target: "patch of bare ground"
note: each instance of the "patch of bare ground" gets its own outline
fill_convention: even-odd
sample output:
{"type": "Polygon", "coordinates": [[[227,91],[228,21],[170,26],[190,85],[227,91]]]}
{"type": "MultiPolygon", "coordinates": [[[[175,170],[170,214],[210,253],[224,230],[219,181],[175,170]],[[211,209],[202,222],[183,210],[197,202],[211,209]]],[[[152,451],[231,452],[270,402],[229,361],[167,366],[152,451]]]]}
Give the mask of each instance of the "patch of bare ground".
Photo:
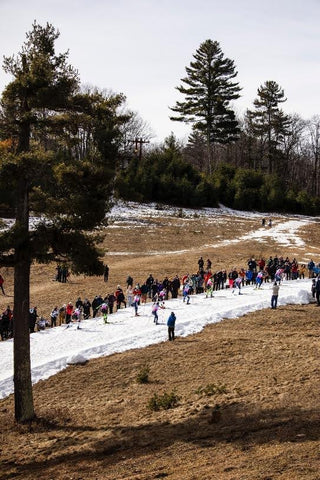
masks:
{"type": "MultiPolygon", "coordinates": [[[[272,310],[264,310],[209,326],[196,335],[90,361],[85,366],[73,366],[34,386],[34,397],[37,419],[29,425],[16,425],[13,416],[13,395],[0,401],[0,479],[111,480],[143,480],[167,478],[171,480],[257,480],[271,480],[319,479],[320,458],[319,361],[319,311],[314,304],[303,306],[287,306],[272,310]],[[179,400],[174,409],[151,411],[147,404],[153,396],[173,392],[179,400]],[[137,383],[137,377],[145,366],[149,366],[149,381],[144,384],[137,383]]],[[[34,266],[32,270],[32,302],[37,304],[41,313],[48,314],[52,306],[74,300],[79,296],[92,298],[97,293],[105,294],[119,283],[123,285],[128,274],[132,274],[135,281],[143,281],[150,273],[159,278],[196,271],[198,256],[211,257],[214,269],[245,266],[250,256],[295,255],[298,260],[309,253],[311,246],[319,249],[320,245],[315,230],[306,232],[305,241],[312,237],[312,245],[280,247],[275,243],[241,242],[234,245],[216,246],[221,239],[231,239],[238,235],[238,226],[244,234],[260,226],[259,220],[226,218],[217,221],[190,219],[157,219],[142,227],[119,228],[116,224],[108,231],[104,244],[106,261],[110,266],[110,278],[107,286],[101,277],[74,277],[65,285],[54,281],[55,266],[34,266]]],[[[9,296],[13,273],[7,270],[5,277],[9,296]]],[[[11,297],[1,298],[3,306],[11,297]]]]}

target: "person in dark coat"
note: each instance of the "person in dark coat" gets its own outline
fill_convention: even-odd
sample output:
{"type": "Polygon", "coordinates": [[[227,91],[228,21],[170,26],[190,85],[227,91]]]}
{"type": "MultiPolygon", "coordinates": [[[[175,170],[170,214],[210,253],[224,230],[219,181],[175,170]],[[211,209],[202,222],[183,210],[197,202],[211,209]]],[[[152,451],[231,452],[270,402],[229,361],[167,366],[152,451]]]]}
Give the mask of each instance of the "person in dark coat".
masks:
{"type": "Polygon", "coordinates": [[[111,314],[113,313],[114,303],[116,302],[116,298],[114,294],[112,294],[112,293],[108,295],[108,301],[109,313],[111,314]]]}
{"type": "Polygon", "coordinates": [[[108,282],[109,274],[109,266],[107,265],[105,265],[104,270],[104,282],[108,282]]]}
{"type": "Polygon", "coordinates": [[[86,297],[83,303],[83,309],[84,319],[88,319],[90,316],[90,312],[91,304],[90,302],[86,297]]]}
{"type": "Polygon", "coordinates": [[[169,342],[170,341],[174,341],[175,335],[174,336],[175,328],[176,317],[173,311],[171,313],[167,321],[169,342]]]}
{"type": "Polygon", "coordinates": [[[29,329],[30,333],[34,333],[35,329],[35,327],[37,320],[38,316],[37,311],[37,307],[35,306],[29,310],[29,329]]]}

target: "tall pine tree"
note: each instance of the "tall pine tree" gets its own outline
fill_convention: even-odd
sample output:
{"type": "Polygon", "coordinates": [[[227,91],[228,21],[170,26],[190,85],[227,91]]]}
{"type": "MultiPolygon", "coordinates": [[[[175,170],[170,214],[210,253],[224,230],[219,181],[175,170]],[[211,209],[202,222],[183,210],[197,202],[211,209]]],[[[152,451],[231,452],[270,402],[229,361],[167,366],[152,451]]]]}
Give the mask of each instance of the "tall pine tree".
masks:
{"type": "Polygon", "coordinates": [[[268,173],[272,173],[276,170],[278,157],[280,153],[278,148],[288,131],[290,120],[288,116],[280,109],[279,105],[286,101],[284,90],[274,81],[267,81],[258,88],[258,96],[254,101],[255,110],[247,110],[246,117],[249,134],[259,139],[260,147],[260,156],[262,159],[267,155],[267,169],[268,173]]]}
{"type": "Polygon", "coordinates": [[[34,23],[19,54],[4,59],[4,70],[13,76],[13,80],[7,85],[1,97],[0,126],[1,139],[8,143],[8,148],[0,150],[0,184],[6,182],[8,190],[13,193],[15,212],[15,225],[0,235],[0,264],[14,267],[14,373],[15,417],[18,422],[30,421],[35,415],[31,380],[29,326],[29,307],[30,269],[33,261],[48,262],[61,257],[70,260],[73,270],[78,273],[101,274],[103,267],[94,239],[88,231],[104,220],[112,182],[119,126],[123,120],[116,117],[116,110],[123,100],[121,96],[105,97],[97,95],[82,94],[79,90],[78,74],[67,62],[67,53],[55,54],[55,42],[60,35],[50,23],[44,27],[34,23]],[[86,126],[86,152],[79,156],[79,131],[84,132],[86,126]],[[39,218],[30,229],[30,211],[39,218]]]}
{"type": "Polygon", "coordinates": [[[187,76],[181,79],[182,84],[175,88],[186,97],[182,102],[177,101],[175,106],[170,109],[178,115],[170,117],[171,120],[192,123],[193,130],[201,132],[206,138],[208,157],[208,169],[211,174],[212,152],[212,145],[216,143],[225,144],[235,140],[239,133],[238,123],[234,112],[230,106],[230,102],[239,98],[240,86],[234,80],[237,74],[233,60],[225,58],[218,42],[209,39],[202,43],[194,55],[194,59],[186,69],[187,76]]]}

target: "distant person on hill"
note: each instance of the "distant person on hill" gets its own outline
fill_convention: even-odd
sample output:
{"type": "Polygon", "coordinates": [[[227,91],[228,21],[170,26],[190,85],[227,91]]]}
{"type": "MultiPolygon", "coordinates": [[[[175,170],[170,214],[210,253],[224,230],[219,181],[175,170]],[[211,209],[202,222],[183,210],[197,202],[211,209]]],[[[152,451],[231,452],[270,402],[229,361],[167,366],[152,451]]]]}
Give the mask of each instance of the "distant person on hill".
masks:
{"type": "Polygon", "coordinates": [[[176,317],[173,311],[171,313],[167,321],[169,342],[170,341],[174,341],[175,337],[175,327],[176,317]]]}
{"type": "Polygon", "coordinates": [[[131,286],[132,288],[133,286],[133,279],[129,274],[126,281],[127,287],[131,286]]]}
{"type": "Polygon", "coordinates": [[[109,274],[109,266],[107,265],[105,265],[104,270],[104,282],[108,282],[109,274]]]}
{"type": "Polygon", "coordinates": [[[268,224],[268,225],[271,229],[272,225],[272,220],[270,217],[268,224]]]}
{"type": "Polygon", "coordinates": [[[274,282],[272,289],[271,306],[272,309],[276,309],[277,307],[278,298],[280,285],[276,282],[274,282]]]}

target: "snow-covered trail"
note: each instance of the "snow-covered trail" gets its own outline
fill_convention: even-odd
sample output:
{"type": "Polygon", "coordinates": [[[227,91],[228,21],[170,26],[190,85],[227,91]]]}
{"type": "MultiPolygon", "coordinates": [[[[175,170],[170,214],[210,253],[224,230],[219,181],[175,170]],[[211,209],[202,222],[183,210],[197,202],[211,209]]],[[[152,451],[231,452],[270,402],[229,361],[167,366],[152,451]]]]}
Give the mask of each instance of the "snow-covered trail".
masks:
{"type": "MultiPolygon", "coordinates": [[[[155,325],[151,311],[151,303],[139,308],[140,316],[135,317],[132,307],[121,310],[109,316],[109,324],[104,324],[101,318],[83,321],[79,331],[74,324],[67,329],[63,326],[38,332],[30,335],[31,351],[32,381],[35,383],[52,375],[67,367],[68,360],[72,356],[82,355],[87,359],[108,355],[134,348],[140,348],[167,340],[167,332],[166,321],[171,311],[175,312],[177,318],[176,329],[176,336],[186,336],[201,331],[206,325],[217,322],[224,318],[236,318],[250,312],[269,307],[271,295],[271,284],[264,284],[262,288],[255,290],[253,286],[247,286],[242,289],[242,295],[227,289],[215,292],[213,298],[205,298],[204,294],[191,296],[191,305],[184,304],[181,298],[167,301],[165,310],[159,310],[159,325],[155,325]]],[[[2,367],[0,375],[0,398],[4,398],[13,392],[13,340],[0,342],[0,359],[2,367]]],[[[309,302],[311,284],[310,280],[285,281],[280,287],[279,305],[290,304],[305,304],[309,302]]]]}

